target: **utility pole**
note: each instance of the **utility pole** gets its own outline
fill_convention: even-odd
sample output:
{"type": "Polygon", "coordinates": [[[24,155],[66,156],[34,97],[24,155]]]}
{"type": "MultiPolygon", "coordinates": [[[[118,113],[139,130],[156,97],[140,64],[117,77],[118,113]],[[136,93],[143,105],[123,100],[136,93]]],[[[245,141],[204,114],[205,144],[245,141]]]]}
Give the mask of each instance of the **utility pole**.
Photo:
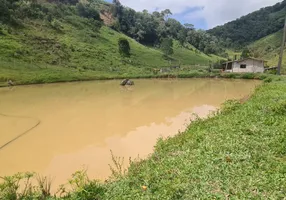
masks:
{"type": "Polygon", "coordinates": [[[286,18],[285,16],[285,21],[284,25],[283,36],[281,47],[279,60],[278,65],[277,74],[280,75],[281,73],[281,68],[283,57],[284,50],[286,38],[286,18]]]}

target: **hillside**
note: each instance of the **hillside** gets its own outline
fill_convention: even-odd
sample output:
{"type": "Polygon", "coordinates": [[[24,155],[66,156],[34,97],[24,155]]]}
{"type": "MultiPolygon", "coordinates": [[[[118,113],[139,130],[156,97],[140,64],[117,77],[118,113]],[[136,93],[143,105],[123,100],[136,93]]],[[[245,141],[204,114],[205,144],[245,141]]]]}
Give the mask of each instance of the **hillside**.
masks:
{"type": "MultiPolygon", "coordinates": [[[[281,30],[277,32],[269,35],[248,45],[248,47],[251,53],[254,57],[261,58],[265,59],[270,67],[275,66],[277,66],[280,52],[281,45],[281,41],[283,36],[283,31],[281,30]]],[[[284,58],[282,64],[282,72],[286,73],[286,48],[284,51],[284,58]]]]}
{"type": "Polygon", "coordinates": [[[284,2],[278,3],[273,6],[266,7],[242,17],[238,19],[225,24],[221,26],[215,27],[207,32],[218,37],[226,39],[226,45],[233,47],[240,47],[260,39],[268,35],[276,32],[283,28],[286,11],[286,0],[282,1],[284,2]]]}
{"type": "MultiPolygon", "coordinates": [[[[39,83],[61,81],[100,79],[106,78],[146,76],[151,75],[158,69],[172,65],[201,65],[208,66],[210,61],[216,61],[221,58],[214,56],[208,56],[192,47],[184,48],[176,41],[174,41],[174,54],[170,56],[166,59],[160,49],[144,46],[133,39],[104,25],[100,19],[91,19],[87,17],[80,16],[75,5],[67,4],[44,3],[36,4],[36,11],[30,4],[27,10],[34,12],[32,16],[28,15],[23,17],[17,25],[13,23],[4,23],[0,24],[0,81],[3,85],[9,79],[16,80],[17,84],[30,83],[39,83]],[[126,58],[121,56],[118,52],[118,39],[121,37],[127,38],[131,47],[131,56],[126,58]]],[[[96,1],[91,5],[96,9],[100,9],[101,6],[106,6],[96,1]]]]}

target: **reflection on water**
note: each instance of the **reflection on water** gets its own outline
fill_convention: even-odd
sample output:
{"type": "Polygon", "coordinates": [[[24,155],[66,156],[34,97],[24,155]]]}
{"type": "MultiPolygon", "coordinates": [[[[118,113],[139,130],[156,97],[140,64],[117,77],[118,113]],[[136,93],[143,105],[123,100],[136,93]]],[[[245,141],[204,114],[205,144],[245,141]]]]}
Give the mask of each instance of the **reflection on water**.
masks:
{"type": "MultiPolygon", "coordinates": [[[[188,80],[136,80],[136,86],[127,88],[118,86],[119,81],[104,81],[62,84],[41,85],[17,87],[12,90],[5,88],[0,89],[0,112],[12,115],[27,116],[41,120],[41,124],[29,133],[0,151],[0,160],[1,166],[0,175],[11,175],[17,172],[32,171],[55,177],[55,185],[64,183],[76,170],[86,167],[91,178],[104,179],[110,175],[108,164],[111,164],[110,149],[117,156],[128,158],[145,157],[152,152],[153,147],[159,137],[166,137],[175,135],[179,130],[183,131],[192,117],[192,112],[205,117],[211,110],[215,110],[225,99],[241,98],[251,92],[259,82],[240,80],[192,79],[188,80]]],[[[0,116],[0,146],[35,124],[35,120],[11,118],[0,116]]]]}

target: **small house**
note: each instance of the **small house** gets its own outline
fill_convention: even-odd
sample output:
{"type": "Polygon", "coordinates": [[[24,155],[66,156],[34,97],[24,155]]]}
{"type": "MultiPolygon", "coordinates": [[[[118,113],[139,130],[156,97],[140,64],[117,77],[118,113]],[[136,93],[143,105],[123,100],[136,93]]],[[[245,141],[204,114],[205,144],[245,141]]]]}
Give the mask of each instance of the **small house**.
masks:
{"type": "Polygon", "coordinates": [[[254,58],[247,58],[239,60],[238,60],[226,62],[227,63],[223,63],[223,69],[225,72],[244,73],[263,73],[265,64],[266,61],[254,58]]]}

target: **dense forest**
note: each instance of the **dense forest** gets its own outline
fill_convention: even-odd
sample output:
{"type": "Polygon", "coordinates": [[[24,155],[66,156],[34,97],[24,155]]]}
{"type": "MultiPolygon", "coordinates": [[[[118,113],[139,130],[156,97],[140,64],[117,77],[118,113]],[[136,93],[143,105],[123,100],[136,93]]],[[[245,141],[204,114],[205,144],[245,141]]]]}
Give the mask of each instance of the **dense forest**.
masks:
{"type": "Polygon", "coordinates": [[[284,2],[278,3],[273,6],[266,7],[242,17],[238,19],[225,24],[226,25],[216,27],[206,32],[210,34],[225,39],[225,46],[230,47],[238,48],[255,41],[268,35],[276,32],[283,28],[284,21],[286,12],[286,0],[282,1],[284,2]]]}

